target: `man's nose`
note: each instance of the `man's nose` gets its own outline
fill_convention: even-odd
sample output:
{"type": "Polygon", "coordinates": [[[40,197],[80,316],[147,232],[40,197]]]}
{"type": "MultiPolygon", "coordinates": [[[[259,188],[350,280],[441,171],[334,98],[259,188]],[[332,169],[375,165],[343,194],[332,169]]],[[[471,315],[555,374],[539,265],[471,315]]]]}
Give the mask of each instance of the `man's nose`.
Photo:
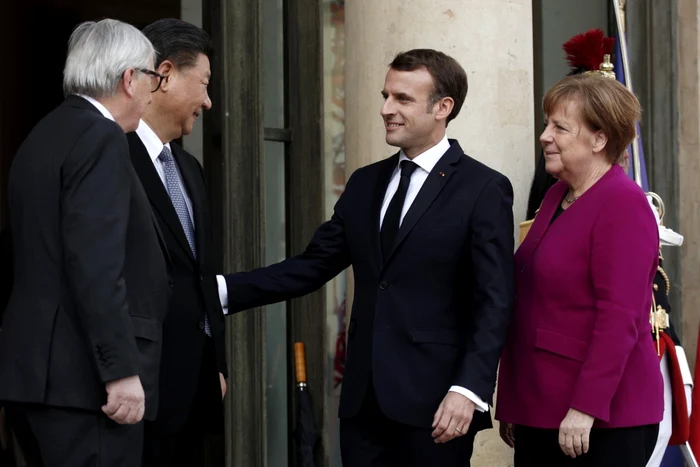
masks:
{"type": "Polygon", "coordinates": [[[391,100],[392,99],[386,99],[381,109],[380,114],[385,117],[391,115],[395,113],[394,108],[394,106],[391,100]]]}

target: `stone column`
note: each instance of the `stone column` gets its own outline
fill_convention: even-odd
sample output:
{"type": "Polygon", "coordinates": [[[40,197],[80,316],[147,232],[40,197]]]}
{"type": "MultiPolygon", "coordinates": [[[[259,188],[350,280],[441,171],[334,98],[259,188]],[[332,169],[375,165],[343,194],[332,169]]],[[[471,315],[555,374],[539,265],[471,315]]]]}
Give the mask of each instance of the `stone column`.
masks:
{"type": "MultiPolygon", "coordinates": [[[[533,152],[534,123],[532,2],[523,0],[498,1],[470,0],[410,0],[346,0],[346,177],[357,168],[390,156],[396,149],[385,144],[383,124],[379,114],[382,103],[381,92],[388,65],[396,53],[414,48],[434,48],[454,57],[468,72],[469,91],[460,115],[448,126],[448,136],[457,139],[466,153],[505,174],[515,187],[515,227],[524,217],[535,158],[533,152]]],[[[472,466],[507,465],[513,453],[499,440],[495,429],[480,435],[472,466]]]]}
{"type": "Polygon", "coordinates": [[[692,367],[695,361],[700,315],[700,238],[700,192],[697,181],[700,176],[700,94],[699,90],[700,74],[699,58],[700,54],[700,11],[696,0],[678,0],[678,34],[677,41],[678,65],[679,137],[678,168],[678,230],[685,238],[684,243],[680,248],[680,289],[682,301],[682,333],[683,345],[692,367]]]}

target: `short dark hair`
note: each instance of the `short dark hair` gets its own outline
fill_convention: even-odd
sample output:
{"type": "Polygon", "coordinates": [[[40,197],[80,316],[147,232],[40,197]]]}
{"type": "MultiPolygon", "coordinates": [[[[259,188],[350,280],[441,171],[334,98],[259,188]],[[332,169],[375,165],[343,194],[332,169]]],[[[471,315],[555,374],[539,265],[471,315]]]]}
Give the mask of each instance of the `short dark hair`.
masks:
{"type": "Polygon", "coordinates": [[[434,87],[429,100],[428,111],[441,99],[448,97],[452,98],[454,102],[453,110],[447,118],[447,124],[458,115],[466,98],[468,88],[468,84],[466,72],[456,60],[441,52],[431,49],[415,49],[399,53],[390,64],[390,68],[399,71],[413,71],[424,67],[430,74],[433,80],[434,87]]]}
{"type": "Polygon", "coordinates": [[[213,46],[210,38],[204,30],[190,23],[179,19],[168,18],[156,21],[145,27],[142,32],[152,43],[156,51],[155,69],[157,69],[163,61],[170,60],[177,68],[188,68],[194,66],[200,53],[210,58],[213,52],[213,46]]]}

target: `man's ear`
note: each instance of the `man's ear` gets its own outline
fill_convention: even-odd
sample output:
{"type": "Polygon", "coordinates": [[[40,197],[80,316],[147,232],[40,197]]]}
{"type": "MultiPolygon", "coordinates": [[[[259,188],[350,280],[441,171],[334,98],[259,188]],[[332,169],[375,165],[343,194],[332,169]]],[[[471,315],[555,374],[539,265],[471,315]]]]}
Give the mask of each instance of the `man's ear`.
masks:
{"type": "Polygon", "coordinates": [[[446,120],[451,113],[454,107],[454,100],[450,97],[444,97],[438,101],[435,105],[433,109],[437,120],[446,120]]]}
{"type": "Polygon", "coordinates": [[[174,64],[169,60],[164,60],[158,67],[156,71],[165,77],[161,83],[160,89],[167,92],[169,85],[169,81],[171,77],[175,70],[174,64]]]}
{"type": "Polygon", "coordinates": [[[128,68],[123,74],[121,84],[123,90],[129,97],[133,97],[134,93],[134,81],[136,80],[137,74],[136,70],[133,68],[128,68]]]}

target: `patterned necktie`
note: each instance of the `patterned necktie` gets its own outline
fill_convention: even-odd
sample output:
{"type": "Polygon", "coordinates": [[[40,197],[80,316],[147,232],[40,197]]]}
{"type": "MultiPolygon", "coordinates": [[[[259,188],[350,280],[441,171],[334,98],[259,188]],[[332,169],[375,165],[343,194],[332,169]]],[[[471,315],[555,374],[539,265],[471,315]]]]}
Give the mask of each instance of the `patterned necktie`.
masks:
{"type": "Polygon", "coordinates": [[[401,169],[399,183],[397,190],[392,199],[388,207],[383,220],[380,235],[383,257],[386,260],[391,252],[395,239],[399,229],[402,210],[410,182],[411,176],[418,166],[413,161],[405,160],[400,163],[401,169]]]}
{"type": "MultiPolygon", "coordinates": [[[[166,184],[166,188],[194,257],[196,258],[197,254],[195,242],[195,235],[193,223],[188,211],[185,199],[180,186],[178,172],[175,161],[169,148],[165,146],[159,156],[163,166],[166,184]]],[[[207,314],[205,311],[204,318],[204,330],[207,335],[211,337],[211,332],[207,314]]]]}

